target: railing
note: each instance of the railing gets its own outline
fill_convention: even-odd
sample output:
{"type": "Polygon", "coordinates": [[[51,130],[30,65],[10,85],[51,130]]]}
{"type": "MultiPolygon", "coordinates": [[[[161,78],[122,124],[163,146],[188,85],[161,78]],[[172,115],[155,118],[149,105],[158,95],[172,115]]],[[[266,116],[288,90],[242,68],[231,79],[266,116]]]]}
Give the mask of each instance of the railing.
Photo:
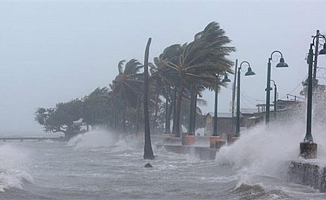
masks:
{"type": "Polygon", "coordinates": [[[18,140],[22,141],[27,140],[47,140],[62,141],[66,141],[66,138],[62,137],[55,138],[43,137],[0,137],[0,141],[4,141],[3,142],[10,140],[18,140]]]}

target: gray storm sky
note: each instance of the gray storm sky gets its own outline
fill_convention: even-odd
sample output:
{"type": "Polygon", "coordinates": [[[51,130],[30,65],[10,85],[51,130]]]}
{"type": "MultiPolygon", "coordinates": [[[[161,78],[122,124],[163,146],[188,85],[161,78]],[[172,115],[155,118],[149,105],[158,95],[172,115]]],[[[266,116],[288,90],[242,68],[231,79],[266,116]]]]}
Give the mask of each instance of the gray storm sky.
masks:
{"type": "MultiPolygon", "coordinates": [[[[265,103],[266,74],[267,62],[272,51],[280,50],[290,67],[286,69],[275,69],[279,57],[278,53],[273,56],[272,75],[278,86],[279,98],[286,99],[286,94],[298,95],[302,88],[301,83],[307,75],[307,65],[305,59],[311,40],[317,29],[326,34],[326,27],[323,19],[326,6],[326,1],[299,0],[287,1],[231,1],[121,1],[0,1],[0,133],[25,132],[42,132],[42,127],[34,121],[34,113],[38,107],[55,107],[56,103],[69,101],[87,95],[96,88],[108,86],[117,74],[117,64],[120,60],[136,58],[143,63],[144,51],[148,37],[152,37],[150,59],[160,54],[166,46],[178,43],[192,42],[194,34],[202,30],[211,21],[217,21],[232,41],[231,45],[238,49],[229,57],[234,61],[236,59],[249,61],[257,76],[251,77],[241,76],[242,107],[253,108],[259,103],[265,103]]],[[[219,112],[228,112],[231,99],[231,83],[228,88],[224,89],[219,93],[219,112]]],[[[208,106],[202,109],[206,112],[213,111],[214,96],[212,92],[205,92],[204,97],[208,102],[208,106]]],[[[324,83],[325,70],[321,68],[318,73],[319,80],[324,83]]],[[[321,58],[317,64],[321,67],[326,67],[326,58],[321,58]]],[[[243,65],[244,72],[248,66],[243,65]]]]}

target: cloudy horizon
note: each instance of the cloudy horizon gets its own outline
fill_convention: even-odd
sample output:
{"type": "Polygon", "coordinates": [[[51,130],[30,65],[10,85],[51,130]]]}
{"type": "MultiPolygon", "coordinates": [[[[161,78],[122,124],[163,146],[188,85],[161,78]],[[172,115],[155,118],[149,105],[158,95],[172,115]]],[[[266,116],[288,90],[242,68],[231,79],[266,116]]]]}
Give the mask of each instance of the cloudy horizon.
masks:
{"type": "MultiPolygon", "coordinates": [[[[157,56],[167,47],[173,44],[181,44],[192,41],[195,34],[200,31],[211,21],[217,21],[232,41],[230,45],[236,47],[237,51],[229,56],[230,60],[248,61],[257,76],[249,78],[242,76],[241,83],[242,98],[241,103],[243,108],[255,108],[255,104],[264,103],[265,99],[266,75],[267,62],[273,50],[280,50],[290,67],[286,69],[275,69],[279,55],[273,55],[272,76],[278,86],[279,98],[286,99],[288,94],[298,95],[302,88],[301,83],[306,77],[307,73],[306,55],[314,34],[319,29],[322,34],[326,34],[326,28],[317,18],[326,6],[325,1],[249,1],[224,1],[67,1],[0,1],[0,75],[0,133],[27,132],[42,132],[43,127],[35,122],[34,113],[38,107],[50,108],[59,103],[86,96],[98,87],[107,87],[118,73],[117,65],[120,60],[136,59],[143,63],[144,51],[147,40],[151,36],[150,61],[157,56]]],[[[223,88],[219,95],[219,112],[229,112],[232,82],[227,88],[223,88]]],[[[321,83],[325,84],[325,76],[326,58],[320,58],[318,62],[318,77],[321,83]]],[[[208,105],[202,108],[204,112],[213,112],[214,93],[205,91],[203,98],[208,101],[208,105]]],[[[243,72],[247,66],[243,65],[243,72]]]]}

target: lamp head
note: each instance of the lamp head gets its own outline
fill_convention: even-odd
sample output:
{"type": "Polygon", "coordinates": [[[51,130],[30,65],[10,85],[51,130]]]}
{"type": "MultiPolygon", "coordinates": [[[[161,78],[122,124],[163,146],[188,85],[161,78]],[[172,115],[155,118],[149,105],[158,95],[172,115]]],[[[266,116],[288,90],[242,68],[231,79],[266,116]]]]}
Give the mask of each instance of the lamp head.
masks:
{"type": "Polygon", "coordinates": [[[288,67],[288,66],[285,62],[283,56],[282,58],[281,56],[280,61],[276,66],[277,67],[288,67]]]}
{"type": "Polygon", "coordinates": [[[245,76],[249,76],[254,75],[256,74],[252,71],[251,67],[248,67],[248,70],[245,74],[245,76]]]}
{"type": "Polygon", "coordinates": [[[228,78],[227,73],[225,73],[224,78],[222,81],[222,83],[230,82],[232,81],[228,78]]]}
{"type": "Polygon", "coordinates": [[[326,41],[323,46],[323,48],[319,53],[319,55],[325,55],[326,53],[326,41]]]}

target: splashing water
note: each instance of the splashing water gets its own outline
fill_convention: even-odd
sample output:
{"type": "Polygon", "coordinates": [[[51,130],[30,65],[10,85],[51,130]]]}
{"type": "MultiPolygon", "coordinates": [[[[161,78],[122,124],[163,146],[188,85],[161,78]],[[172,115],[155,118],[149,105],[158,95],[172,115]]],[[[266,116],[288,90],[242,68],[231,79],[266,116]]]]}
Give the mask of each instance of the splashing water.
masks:
{"type": "MultiPolygon", "coordinates": [[[[285,199],[289,197],[284,192],[286,189],[282,186],[286,180],[289,165],[290,161],[304,159],[299,157],[300,151],[300,144],[304,139],[306,131],[306,125],[303,121],[303,117],[292,120],[284,120],[281,122],[273,122],[268,125],[262,124],[258,125],[253,128],[242,131],[240,138],[231,145],[222,147],[215,157],[219,165],[229,165],[236,171],[237,183],[234,189],[234,193],[244,196],[249,196],[254,199],[285,199]]],[[[325,125],[321,123],[314,123],[312,133],[314,138],[314,142],[318,144],[318,159],[310,160],[312,162],[325,163],[326,153],[322,147],[326,145],[326,138],[324,134],[325,125]]],[[[302,192],[299,188],[297,192],[302,192]]],[[[287,193],[291,194],[293,191],[287,193]]]]}
{"type": "MultiPolygon", "coordinates": [[[[254,184],[255,177],[260,176],[265,176],[282,178],[286,177],[287,172],[290,161],[300,159],[299,155],[300,151],[300,142],[302,142],[306,131],[306,124],[299,120],[279,123],[270,123],[268,127],[262,124],[242,132],[240,138],[231,145],[229,146],[222,147],[216,157],[216,161],[221,164],[229,164],[238,171],[239,180],[239,184],[254,184]]],[[[318,158],[318,162],[325,162],[326,154],[322,147],[326,145],[326,138],[324,134],[325,125],[320,123],[318,124],[314,124],[313,134],[314,140],[318,145],[318,158]]]]}
{"type": "Polygon", "coordinates": [[[33,182],[32,176],[26,172],[28,169],[28,165],[30,160],[28,151],[26,149],[22,149],[18,146],[13,143],[8,143],[0,145],[0,192],[4,192],[5,189],[12,188],[22,188],[24,181],[33,182]]]}
{"type": "Polygon", "coordinates": [[[95,130],[97,131],[92,131],[84,133],[85,134],[80,134],[70,139],[67,145],[69,146],[73,146],[75,150],[86,149],[96,148],[107,147],[114,145],[117,140],[116,139],[113,134],[103,130],[95,130]]]}
{"type": "Polygon", "coordinates": [[[304,134],[303,130],[305,130],[303,124],[279,125],[271,124],[268,131],[265,125],[260,125],[252,129],[250,129],[241,133],[241,137],[233,144],[227,147],[222,147],[217,156],[217,162],[232,164],[236,169],[244,171],[250,174],[258,174],[276,176],[280,176],[285,175],[282,173],[287,171],[287,166],[286,162],[292,160],[297,159],[299,154],[299,143],[302,141],[304,134]]]}
{"type": "Polygon", "coordinates": [[[77,135],[77,136],[72,138],[66,145],[74,147],[74,150],[95,150],[108,149],[112,152],[119,152],[127,150],[136,149],[137,149],[142,146],[142,141],[141,139],[131,135],[129,136],[119,137],[116,135],[108,131],[100,130],[94,130],[96,131],[85,132],[87,133],[77,135]]]}

